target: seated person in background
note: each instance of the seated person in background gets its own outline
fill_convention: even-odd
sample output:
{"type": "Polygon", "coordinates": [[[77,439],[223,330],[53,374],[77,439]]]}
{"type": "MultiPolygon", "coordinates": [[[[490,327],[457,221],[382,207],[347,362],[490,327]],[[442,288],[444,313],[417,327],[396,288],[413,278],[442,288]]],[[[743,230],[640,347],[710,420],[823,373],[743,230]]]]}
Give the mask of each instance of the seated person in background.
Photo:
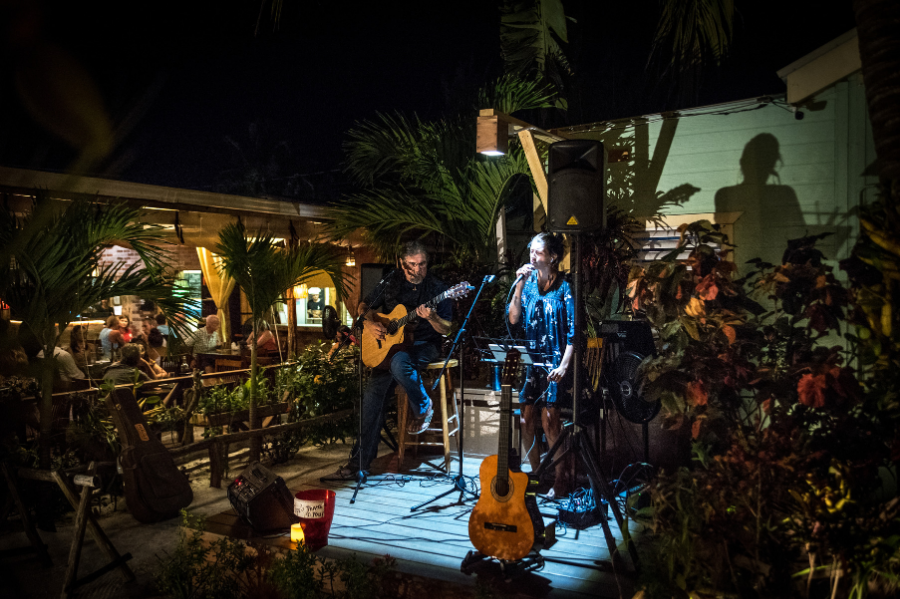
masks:
{"type": "Polygon", "coordinates": [[[165,314],[160,313],[155,316],[156,327],[164,338],[168,336],[170,332],[165,314]]]}
{"type": "MultiPolygon", "coordinates": [[[[56,359],[59,379],[63,387],[67,387],[73,381],[85,379],[85,374],[78,368],[72,355],[68,352],[57,346],[54,350],[53,354],[56,359]]],[[[45,353],[41,350],[36,357],[43,358],[45,353]]]]}
{"type": "Polygon", "coordinates": [[[278,348],[276,339],[272,333],[268,324],[264,321],[260,323],[259,328],[260,332],[257,339],[257,352],[268,352],[277,351],[278,348]]]}
{"type": "Polygon", "coordinates": [[[103,374],[103,380],[110,380],[117,385],[134,384],[135,372],[137,372],[138,381],[147,381],[151,379],[140,369],[141,353],[141,347],[137,344],[127,344],[121,349],[122,360],[107,367],[103,374]]]}
{"type": "Polygon", "coordinates": [[[200,369],[208,373],[214,372],[215,368],[215,362],[213,358],[203,357],[198,354],[215,352],[219,345],[218,330],[220,322],[218,316],[214,315],[208,315],[205,320],[205,326],[197,330],[185,339],[185,346],[189,349],[192,356],[192,361],[191,365],[193,368],[200,369]]]}
{"type": "Polygon", "coordinates": [[[148,343],[148,334],[146,333],[147,323],[145,320],[144,325],[144,332],[133,341],[141,346],[141,362],[139,366],[142,371],[150,378],[155,380],[169,377],[169,373],[164,370],[158,363],[159,356],[148,343]]]}
{"type": "Polygon", "coordinates": [[[124,314],[119,317],[120,331],[125,342],[126,343],[131,343],[133,335],[131,328],[131,322],[129,316],[124,314]]]}
{"type": "Polygon", "coordinates": [[[107,360],[111,359],[112,350],[117,350],[124,346],[126,342],[121,334],[119,318],[115,315],[108,318],[105,326],[101,331],[99,335],[99,340],[101,344],[102,359],[107,360]]]}
{"type": "Polygon", "coordinates": [[[88,364],[87,355],[87,346],[84,329],[79,324],[73,327],[70,337],[70,343],[67,350],[74,360],[75,364],[80,368],[86,368],[88,364]]]}
{"type": "Polygon", "coordinates": [[[307,316],[311,319],[318,319],[322,317],[322,312],[324,308],[324,302],[321,298],[320,289],[316,288],[309,288],[309,298],[307,304],[307,316]]]}

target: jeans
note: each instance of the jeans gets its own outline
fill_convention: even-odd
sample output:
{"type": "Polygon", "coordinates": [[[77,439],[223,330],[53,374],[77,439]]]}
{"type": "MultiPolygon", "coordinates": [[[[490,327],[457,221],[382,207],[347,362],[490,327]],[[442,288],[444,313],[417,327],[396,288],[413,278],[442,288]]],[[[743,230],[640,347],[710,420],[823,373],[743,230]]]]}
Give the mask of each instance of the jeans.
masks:
{"type": "Polygon", "coordinates": [[[367,470],[372,460],[376,457],[385,410],[386,399],[398,383],[406,390],[409,406],[409,413],[411,417],[424,415],[427,410],[429,398],[422,379],[421,373],[429,363],[437,359],[440,352],[438,347],[430,342],[416,343],[405,351],[398,351],[391,360],[389,370],[372,369],[363,397],[361,435],[351,451],[350,462],[351,469],[367,470]]]}

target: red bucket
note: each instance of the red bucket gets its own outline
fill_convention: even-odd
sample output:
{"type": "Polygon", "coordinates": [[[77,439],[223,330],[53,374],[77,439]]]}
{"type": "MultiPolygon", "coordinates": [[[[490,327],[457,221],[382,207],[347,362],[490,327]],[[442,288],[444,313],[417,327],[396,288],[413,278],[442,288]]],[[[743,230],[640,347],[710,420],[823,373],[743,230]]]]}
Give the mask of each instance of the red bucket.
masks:
{"type": "Polygon", "coordinates": [[[313,550],[327,545],[328,537],[334,514],[336,495],[334,491],[321,489],[300,491],[295,494],[294,511],[304,531],[305,543],[313,550]]]}

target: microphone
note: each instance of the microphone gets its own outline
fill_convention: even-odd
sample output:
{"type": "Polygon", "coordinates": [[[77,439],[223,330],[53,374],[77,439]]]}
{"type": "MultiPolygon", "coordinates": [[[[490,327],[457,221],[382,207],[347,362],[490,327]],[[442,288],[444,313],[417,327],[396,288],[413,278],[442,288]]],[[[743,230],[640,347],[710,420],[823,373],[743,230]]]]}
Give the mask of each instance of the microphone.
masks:
{"type": "Polygon", "coordinates": [[[513,284],[513,288],[514,287],[522,280],[527,276],[530,276],[534,269],[533,268],[526,274],[519,275],[513,284]]]}
{"type": "Polygon", "coordinates": [[[483,283],[487,284],[492,283],[493,283],[496,278],[496,275],[491,274],[493,275],[486,275],[483,280],[483,283]]]}

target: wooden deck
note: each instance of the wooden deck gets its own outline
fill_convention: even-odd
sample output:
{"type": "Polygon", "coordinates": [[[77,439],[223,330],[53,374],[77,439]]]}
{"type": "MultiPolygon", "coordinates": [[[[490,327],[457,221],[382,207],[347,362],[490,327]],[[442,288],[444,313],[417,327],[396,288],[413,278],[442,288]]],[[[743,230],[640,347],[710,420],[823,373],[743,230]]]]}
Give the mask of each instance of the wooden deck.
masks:
{"type": "MultiPolygon", "coordinates": [[[[407,457],[407,465],[416,467],[398,472],[396,455],[390,454],[380,457],[373,466],[373,473],[383,473],[362,486],[353,505],[349,503],[356,487],[353,481],[319,482],[328,472],[315,472],[289,484],[293,493],[302,489],[329,488],[337,492],[336,507],[328,545],[317,552],[321,557],[339,559],[353,555],[365,562],[388,554],[396,559],[398,572],[445,582],[448,596],[458,596],[449,589],[470,587],[473,592],[477,581],[499,587],[505,597],[631,597],[634,593],[634,572],[627,552],[614,568],[600,524],[581,531],[556,526],[556,543],[541,552],[546,562],[542,570],[510,577],[502,573],[497,562],[484,562],[474,567],[472,576],[460,572],[462,561],[473,548],[468,537],[468,516],[476,502],[471,494],[459,504],[460,494],[450,479],[420,462],[417,466],[407,457]],[[451,493],[415,513],[410,508],[452,489],[451,493]]],[[[266,538],[253,536],[253,531],[228,510],[209,518],[206,523],[207,533],[237,537],[286,549],[293,548],[287,534],[266,538]]],[[[469,490],[477,490],[477,473],[483,456],[466,456],[464,470],[469,490]]],[[[552,529],[558,512],[556,504],[538,500],[547,527],[552,529]]],[[[621,534],[612,518],[609,523],[617,542],[621,543],[621,534]]],[[[442,456],[425,456],[434,464],[442,463],[442,456]]],[[[458,463],[454,452],[453,474],[458,473],[458,463]]],[[[632,523],[632,533],[638,532],[632,523]]]]}

